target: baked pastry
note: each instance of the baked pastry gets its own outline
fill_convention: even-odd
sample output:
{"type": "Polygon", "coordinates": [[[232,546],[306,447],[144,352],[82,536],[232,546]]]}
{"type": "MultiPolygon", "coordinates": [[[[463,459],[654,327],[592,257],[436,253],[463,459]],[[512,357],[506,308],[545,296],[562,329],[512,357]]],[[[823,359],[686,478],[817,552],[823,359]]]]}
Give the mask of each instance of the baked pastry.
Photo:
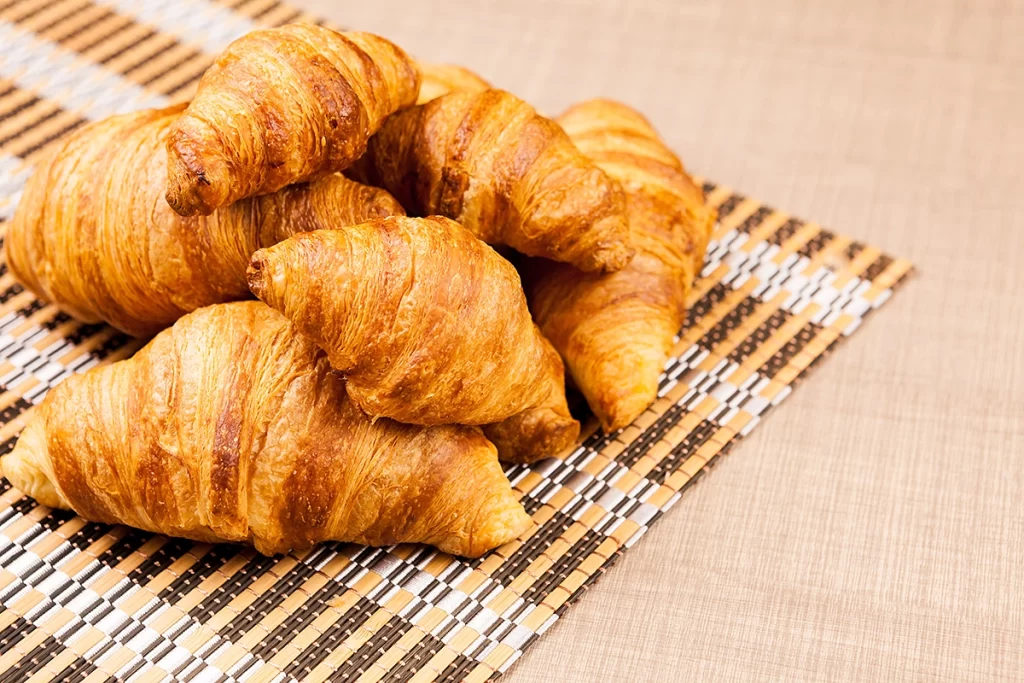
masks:
{"type": "Polygon", "coordinates": [[[571,416],[566,401],[564,367],[550,343],[545,339],[545,346],[550,349],[550,355],[539,370],[547,387],[547,393],[536,405],[506,419],[483,427],[484,434],[497,448],[500,460],[511,463],[529,464],[545,458],[558,456],[574,446],[580,433],[580,423],[571,416]]]}
{"type": "Polygon", "coordinates": [[[70,377],[50,391],[33,414],[12,452],[0,458],[0,468],[13,485],[46,506],[72,509],[88,520],[129,525],[154,532],[204,541],[247,542],[266,554],[306,548],[320,541],[339,540],[379,546],[403,542],[424,542],[454,554],[475,557],[516,537],[532,524],[499,466],[494,448],[475,427],[418,427],[365,416],[346,396],[343,379],[331,370],[324,354],[295,330],[285,318],[258,301],[213,305],[185,316],[131,358],[70,377]]]}
{"type": "Polygon", "coordinates": [[[624,267],[633,254],[624,213],[625,199],[620,187],[576,149],[562,129],[515,96],[499,89],[474,92],[454,92],[393,115],[370,141],[366,154],[351,171],[354,178],[389,190],[412,216],[442,215],[458,221],[486,243],[506,245],[522,253],[571,263],[584,271],[612,271],[624,267]]]}
{"type": "Polygon", "coordinates": [[[344,169],[362,155],[368,139],[391,113],[416,102],[420,79],[414,62],[395,44],[369,33],[340,33],[313,24],[298,23],[254,31],[234,41],[203,75],[191,104],[173,126],[168,137],[167,202],[182,216],[206,215],[241,198],[274,192],[289,184],[310,180],[344,169]]]}
{"type": "Polygon", "coordinates": [[[188,312],[205,305],[249,297],[245,273],[251,253],[295,233],[320,228],[333,228],[403,211],[400,205],[383,190],[361,185],[336,173],[308,184],[293,185],[271,195],[241,201],[205,217],[181,218],[164,201],[166,174],[165,137],[182,106],[116,116],[82,127],[58,143],[48,157],[40,162],[27,184],[4,240],[10,270],[28,289],[85,322],[105,321],[130,334],[148,337],[188,312]]]}
{"type": "Polygon", "coordinates": [[[419,62],[418,67],[421,74],[421,82],[417,104],[423,104],[450,92],[475,92],[485,90],[491,87],[489,83],[478,75],[466,68],[461,66],[448,64],[428,64],[419,62]]]}
{"type": "Polygon", "coordinates": [[[678,157],[667,148],[643,116],[621,103],[598,99],[574,106],[557,119],[579,149],[626,189],[627,211],[637,256],[623,269],[611,274],[585,274],[562,264],[536,259],[529,260],[522,270],[534,318],[565,360],[572,377],[607,432],[627,426],[656,399],[660,375],[686,314],[685,302],[695,275],[699,272],[716,217],[715,211],[704,203],[703,190],[689,177],[678,157]]]}
{"type": "MultiPolygon", "coordinates": [[[[545,430],[533,438],[533,453],[545,438],[554,441],[538,457],[570,445],[580,429],[566,406],[563,365],[557,353],[534,325],[515,268],[459,224],[442,217],[420,218],[388,217],[339,230],[302,233],[254,253],[249,270],[249,286],[260,299],[279,311],[324,350],[333,367],[346,376],[349,396],[368,414],[419,425],[458,424],[482,425],[499,422],[533,408],[543,409],[545,430]]],[[[505,458],[521,452],[514,439],[503,439],[499,451],[505,458]]]]}

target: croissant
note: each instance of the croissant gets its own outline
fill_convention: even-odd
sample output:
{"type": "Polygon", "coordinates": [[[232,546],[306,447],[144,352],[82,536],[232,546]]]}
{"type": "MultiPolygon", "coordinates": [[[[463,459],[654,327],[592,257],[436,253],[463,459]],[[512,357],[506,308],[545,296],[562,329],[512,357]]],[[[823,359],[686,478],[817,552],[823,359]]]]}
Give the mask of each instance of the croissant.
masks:
{"type": "Polygon", "coordinates": [[[365,33],[341,33],[311,24],[297,23],[277,28],[254,31],[234,41],[200,79],[194,100],[174,125],[168,138],[167,201],[181,216],[204,215],[244,197],[273,192],[289,184],[313,179],[345,168],[362,155],[369,138],[389,114],[415,103],[420,82],[415,64],[399,47],[381,37],[365,33]]]}
{"type": "Polygon", "coordinates": [[[523,273],[535,320],[564,358],[572,377],[607,432],[622,428],[639,416],[656,399],[659,376],[686,315],[685,304],[690,286],[700,267],[717,214],[704,203],[703,193],[646,120],[627,106],[607,100],[592,100],[571,108],[557,119],[581,151],[624,186],[636,257],[623,270],[607,275],[583,274],[563,265],[538,259],[528,261],[523,273]]]}
{"type": "Polygon", "coordinates": [[[462,66],[445,64],[426,64],[421,62],[417,64],[421,77],[421,82],[417,104],[425,103],[450,92],[476,92],[490,88],[489,83],[476,74],[462,66]]]}
{"type": "Polygon", "coordinates": [[[621,269],[632,256],[621,188],[576,149],[558,125],[536,113],[530,105],[500,89],[475,92],[454,92],[393,115],[370,141],[365,157],[354,167],[352,177],[389,190],[411,215],[443,215],[458,221],[487,243],[507,245],[523,253],[568,262],[585,271],[621,269]]]}
{"type": "Polygon", "coordinates": [[[346,375],[349,397],[368,414],[420,425],[455,423],[477,425],[499,422],[530,409],[538,409],[544,420],[531,440],[529,453],[521,452],[513,438],[503,439],[499,453],[516,460],[553,454],[572,443],[580,430],[565,404],[563,365],[558,355],[532,322],[516,269],[460,225],[443,217],[419,218],[389,217],[334,231],[318,231],[296,235],[253,255],[249,270],[249,286],[258,297],[288,318],[325,351],[332,366],[346,375]]]}
{"type": "Polygon", "coordinates": [[[356,223],[375,217],[405,212],[385,191],[364,186],[335,174],[308,184],[294,185],[272,195],[244,200],[205,217],[181,218],[164,201],[166,154],[163,144],[168,128],[181,110],[181,106],[111,117],[79,129],[60,142],[29,179],[5,238],[8,263],[14,275],[31,291],[86,322],[105,321],[130,334],[147,337],[170,324],[185,313],[208,304],[248,297],[245,271],[252,252],[297,232],[356,223]]]}
{"type": "Polygon", "coordinates": [[[549,342],[544,338],[544,344],[549,353],[539,371],[548,389],[547,394],[536,405],[502,421],[483,426],[483,432],[496,447],[500,460],[511,463],[529,464],[548,457],[554,457],[574,445],[580,433],[580,423],[572,418],[567,406],[565,390],[565,370],[560,358],[549,342]]]}
{"type": "Polygon", "coordinates": [[[123,523],[149,531],[203,541],[251,542],[265,555],[303,548],[328,539],[379,546],[403,542],[424,542],[454,554],[474,557],[517,536],[532,524],[499,466],[494,448],[475,427],[417,427],[365,416],[345,395],[344,380],[331,371],[325,356],[282,316],[257,301],[209,306],[186,316],[153,339],[136,357],[68,378],[49,393],[33,415],[12,452],[0,460],[3,472],[13,485],[48,506],[74,510],[86,519],[107,523],[123,523]]]}

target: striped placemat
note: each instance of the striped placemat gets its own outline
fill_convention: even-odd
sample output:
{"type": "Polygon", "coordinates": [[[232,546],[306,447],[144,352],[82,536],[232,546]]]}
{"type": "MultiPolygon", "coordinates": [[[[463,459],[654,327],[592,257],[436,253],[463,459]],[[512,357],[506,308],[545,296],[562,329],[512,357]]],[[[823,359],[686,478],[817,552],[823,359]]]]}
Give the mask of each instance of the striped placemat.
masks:
{"type": "MultiPolygon", "coordinates": [[[[476,561],[461,561],[417,545],[378,549],[335,543],[283,557],[266,558],[241,547],[205,545],[85,522],[72,514],[52,511],[0,484],[0,683],[16,680],[102,681],[482,680],[499,676],[719,458],[763,418],[819,360],[885,301],[910,272],[912,264],[709,183],[704,186],[721,217],[700,279],[693,292],[691,314],[664,376],[659,401],[630,427],[608,437],[590,427],[571,457],[508,470],[537,526],[530,534],[476,561]]],[[[0,0],[0,222],[9,218],[34,161],[52,142],[90,119],[187,98],[214,55],[232,39],[259,26],[310,18],[276,0],[158,2],[151,0],[0,0]]],[[[72,373],[129,356],[139,344],[103,325],[82,325],[24,291],[0,262],[0,454],[10,451],[31,408],[50,388],[72,373]]]]}

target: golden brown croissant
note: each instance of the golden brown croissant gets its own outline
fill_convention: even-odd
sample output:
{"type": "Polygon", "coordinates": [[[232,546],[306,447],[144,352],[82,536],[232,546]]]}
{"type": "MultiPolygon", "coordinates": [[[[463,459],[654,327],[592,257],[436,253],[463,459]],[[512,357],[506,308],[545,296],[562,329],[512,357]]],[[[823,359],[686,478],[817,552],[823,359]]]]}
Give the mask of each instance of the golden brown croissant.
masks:
{"type": "Polygon", "coordinates": [[[389,217],[334,231],[302,233],[254,254],[249,271],[249,286],[257,296],[287,317],[326,352],[333,367],[346,375],[349,396],[368,414],[423,425],[458,423],[476,425],[498,422],[537,407],[544,418],[531,442],[518,447],[515,438],[502,439],[501,455],[519,460],[553,454],[572,443],[580,428],[566,407],[563,363],[532,321],[515,268],[460,225],[443,217],[419,218],[389,217]]]}
{"type": "Polygon", "coordinates": [[[567,406],[565,390],[565,372],[561,359],[548,341],[543,338],[543,343],[550,353],[539,370],[548,389],[547,395],[539,401],[537,405],[502,421],[483,426],[484,435],[497,447],[499,458],[506,462],[527,464],[558,455],[575,444],[580,432],[579,422],[572,418],[567,406]]]}
{"type": "Polygon", "coordinates": [[[571,263],[583,270],[616,270],[624,266],[632,256],[621,188],[575,148],[560,126],[536,113],[530,105],[500,89],[475,92],[454,92],[393,115],[370,141],[366,154],[352,171],[355,178],[388,189],[411,215],[442,215],[455,219],[487,243],[507,245],[523,253],[571,263]]]}
{"type": "Polygon", "coordinates": [[[417,65],[421,74],[421,82],[417,104],[423,104],[450,92],[475,92],[490,89],[490,84],[478,75],[462,66],[447,64],[426,64],[419,61],[417,65]]]}
{"type": "Polygon", "coordinates": [[[73,509],[88,520],[122,523],[159,533],[205,541],[251,542],[266,555],[306,547],[328,539],[376,545],[421,541],[458,555],[476,556],[517,536],[531,524],[499,466],[495,450],[475,427],[417,427],[366,416],[346,397],[343,378],[332,372],[323,353],[295,331],[284,317],[257,301],[214,305],[192,313],[156,337],[134,357],[69,378],[50,391],[31,418],[13,451],[1,459],[3,473],[16,487],[48,506],[73,509]]]}
{"type": "Polygon", "coordinates": [[[30,290],[86,322],[106,321],[129,334],[147,336],[165,327],[185,313],[208,304],[248,297],[245,271],[251,253],[299,231],[340,226],[404,211],[385,191],[364,186],[335,174],[309,184],[294,185],[272,195],[240,201],[207,217],[180,218],[165,202],[166,162],[164,139],[181,106],[112,117],[79,129],[60,142],[48,158],[41,162],[28,182],[5,239],[8,263],[13,273],[30,290]]]}
{"type": "Polygon", "coordinates": [[[624,186],[627,196],[627,210],[637,255],[626,268],[608,275],[583,274],[561,264],[534,259],[523,268],[534,318],[564,358],[573,378],[606,431],[620,429],[638,417],[656,398],[659,376],[685,317],[685,301],[694,277],[699,272],[716,216],[715,211],[705,205],[703,193],[685,171],[681,162],[663,143],[645,118],[623,104],[605,100],[592,100],[569,109],[558,120],[581,151],[624,186]]]}
{"type": "Polygon", "coordinates": [[[368,139],[391,113],[415,103],[419,85],[417,67],[401,49],[381,37],[365,33],[341,33],[311,24],[298,23],[249,33],[230,44],[200,80],[194,100],[173,127],[168,138],[167,201],[180,215],[208,214],[243,197],[269,193],[296,182],[306,181],[346,168],[364,152],[368,139]]]}

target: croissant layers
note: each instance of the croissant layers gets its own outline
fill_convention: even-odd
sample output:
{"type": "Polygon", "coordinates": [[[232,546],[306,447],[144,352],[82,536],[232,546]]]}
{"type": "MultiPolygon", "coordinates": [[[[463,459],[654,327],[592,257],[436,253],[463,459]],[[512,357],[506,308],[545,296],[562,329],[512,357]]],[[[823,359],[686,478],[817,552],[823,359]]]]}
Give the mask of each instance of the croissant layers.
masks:
{"type": "Polygon", "coordinates": [[[380,546],[401,542],[424,542],[458,555],[477,556],[521,534],[531,523],[499,466],[494,448],[475,427],[418,427],[366,416],[346,396],[343,379],[332,372],[324,354],[296,332],[285,318],[257,301],[210,306],[188,315],[157,336],[134,357],[69,378],[50,391],[34,413],[11,453],[0,459],[3,473],[14,486],[48,506],[73,509],[88,520],[122,523],[150,531],[202,541],[248,542],[267,555],[307,547],[326,539],[380,546]]]}
{"type": "Polygon", "coordinates": [[[385,39],[366,33],[341,33],[311,24],[297,23],[277,28],[254,31],[232,42],[200,80],[194,100],[173,127],[167,140],[167,201],[181,216],[204,215],[244,197],[273,192],[291,183],[310,180],[345,168],[362,155],[369,138],[390,114],[416,102],[420,79],[415,65],[401,49],[385,39]]]}
{"type": "Polygon", "coordinates": [[[299,329],[325,350],[332,366],[346,376],[349,396],[368,414],[423,425],[454,423],[480,425],[500,422],[530,410],[532,415],[529,435],[507,424],[499,433],[511,432],[508,438],[497,437],[501,457],[522,461],[553,454],[574,442],[580,428],[566,407],[563,365],[558,355],[533,323],[515,268],[459,224],[442,217],[421,218],[389,217],[338,230],[303,233],[254,254],[249,270],[249,286],[257,296],[292,320],[299,329]]]}
{"type": "Polygon", "coordinates": [[[615,431],[634,421],[656,398],[659,378],[685,317],[687,294],[701,266],[716,216],[714,210],[705,205],[703,193],[646,120],[627,106],[606,100],[592,100],[573,107],[557,119],[579,149],[626,189],[628,216],[637,253],[631,263],[618,272],[603,275],[583,274],[561,264],[535,259],[524,265],[523,272],[535,320],[564,358],[572,376],[606,431],[615,431]]]}
{"type": "Polygon", "coordinates": [[[488,89],[490,85],[483,78],[466,68],[461,66],[448,64],[428,64],[420,62],[417,65],[421,75],[421,82],[417,104],[423,104],[451,92],[476,92],[488,89]]]}
{"type": "Polygon", "coordinates": [[[165,202],[166,156],[164,145],[168,130],[182,110],[181,106],[115,116],[83,127],[62,140],[30,177],[6,235],[5,246],[11,272],[30,290],[85,322],[105,321],[130,334],[147,337],[169,325],[185,313],[205,305],[249,297],[245,273],[251,253],[297,232],[337,227],[385,215],[404,213],[400,205],[383,190],[364,186],[335,174],[311,183],[290,186],[274,194],[237,202],[206,217],[181,218],[165,202]]]}
{"type": "Polygon", "coordinates": [[[633,254],[624,213],[625,201],[621,187],[576,149],[563,130],[517,97],[501,90],[452,92],[391,116],[370,142],[366,154],[351,171],[354,178],[389,190],[411,215],[442,215],[456,220],[487,243],[507,245],[525,254],[567,262],[584,271],[613,271],[626,266],[633,254]]]}

